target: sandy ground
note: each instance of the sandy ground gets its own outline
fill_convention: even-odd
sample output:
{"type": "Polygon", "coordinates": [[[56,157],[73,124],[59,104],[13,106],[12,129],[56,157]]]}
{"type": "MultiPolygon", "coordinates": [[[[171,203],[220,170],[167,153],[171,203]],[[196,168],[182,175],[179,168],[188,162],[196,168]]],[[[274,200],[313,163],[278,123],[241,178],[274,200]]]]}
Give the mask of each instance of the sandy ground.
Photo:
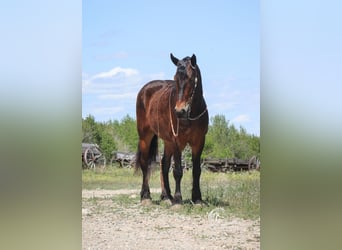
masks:
{"type": "MultiPolygon", "coordinates": [[[[260,249],[260,220],[246,220],[234,217],[226,218],[219,217],[220,208],[216,208],[204,217],[196,217],[175,213],[171,213],[165,207],[155,208],[147,211],[140,204],[136,204],[128,208],[120,204],[115,202],[115,195],[126,194],[135,199],[139,195],[139,190],[82,190],[82,249],[147,249],[151,250],[156,249],[241,249],[260,249]],[[93,198],[97,198],[95,203],[93,198]]],[[[151,192],[161,193],[159,189],[152,189],[151,192]]]]}

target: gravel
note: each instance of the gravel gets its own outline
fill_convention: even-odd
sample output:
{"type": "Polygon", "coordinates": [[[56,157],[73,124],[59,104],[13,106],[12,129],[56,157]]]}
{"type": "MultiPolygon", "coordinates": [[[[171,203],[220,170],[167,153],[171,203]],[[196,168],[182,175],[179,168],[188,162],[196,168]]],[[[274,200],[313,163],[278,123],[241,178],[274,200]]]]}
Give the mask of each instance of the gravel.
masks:
{"type": "MultiPolygon", "coordinates": [[[[148,211],[138,203],[131,206],[124,205],[119,202],[115,202],[115,195],[126,194],[133,199],[137,199],[140,190],[82,190],[82,249],[137,249],[141,250],[146,249],[152,250],[157,249],[234,249],[260,249],[260,219],[256,220],[247,220],[235,217],[224,218],[220,216],[220,211],[224,208],[215,208],[206,216],[196,216],[184,215],[174,212],[170,212],[168,208],[155,206],[148,211]]],[[[160,193],[160,189],[151,189],[151,193],[155,192],[160,193]]]]}

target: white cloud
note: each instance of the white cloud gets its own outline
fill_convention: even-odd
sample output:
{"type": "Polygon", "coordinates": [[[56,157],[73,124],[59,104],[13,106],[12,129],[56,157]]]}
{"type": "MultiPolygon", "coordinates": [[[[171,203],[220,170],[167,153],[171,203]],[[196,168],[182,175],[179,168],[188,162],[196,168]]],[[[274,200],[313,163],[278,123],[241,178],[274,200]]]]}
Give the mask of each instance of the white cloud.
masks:
{"type": "Polygon", "coordinates": [[[108,71],[102,72],[92,75],[87,74],[82,72],[82,93],[85,94],[107,95],[114,94],[120,94],[135,91],[138,86],[140,86],[143,79],[141,75],[137,69],[116,67],[108,71]]]}
{"type": "Polygon", "coordinates": [[[82,104],[83,114],[90,114],[94,115],[95,119],[104,121],[121,117],[127,114],[134,116],[135,112],[136,98],[137,94],[141,87],[151,80],[160,79],[164,79],[164,72],[145,74],[141,74],[137,69],[129,68],[116,67],[108,71],[92,74],[82,73],[82,104]]]}
{"type": "Polygon", "coordinates": [[[129,77],[135,75],[136,75],[139,73],[136,69],[127,68],[116,67],[108,71],[99,73],[95,75],[91,78],[92,80],[100,78],[100,79],[107,78],[112,78],[120,74],[120,73],[124,75],[125,77],[129,77]]]}

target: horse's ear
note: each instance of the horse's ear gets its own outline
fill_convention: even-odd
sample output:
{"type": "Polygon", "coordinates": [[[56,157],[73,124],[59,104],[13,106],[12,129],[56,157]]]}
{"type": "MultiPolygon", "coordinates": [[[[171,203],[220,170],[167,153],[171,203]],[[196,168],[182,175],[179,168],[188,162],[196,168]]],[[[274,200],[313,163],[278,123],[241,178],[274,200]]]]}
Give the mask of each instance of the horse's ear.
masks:
{"type": "Polygon", "coordinates": [[[179,59],[175,57],[174,57],[172,53],[170,53],[170,57],[173,63],[177,66],[179,59]]]}
{"type": "Polygon", "coordinates": [[[194,69],[196,66],[196,57],[194,53],[191,58],[191,65],[194,69]]]}

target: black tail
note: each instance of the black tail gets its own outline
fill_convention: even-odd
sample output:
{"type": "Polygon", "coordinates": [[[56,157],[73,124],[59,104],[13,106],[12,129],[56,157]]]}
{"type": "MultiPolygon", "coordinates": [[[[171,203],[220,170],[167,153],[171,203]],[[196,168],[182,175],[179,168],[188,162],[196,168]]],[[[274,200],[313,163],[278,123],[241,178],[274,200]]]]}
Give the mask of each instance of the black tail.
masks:
{"type": "MultiPolygon", "coordinates": [[[[158,152],[158,139],[157,135],[154,135],[151,141],[149,149],[148,161],[148,165],[149,165],[153,162],[151,161],[156,161],[156,157],[158,152]]],[[[141,151],[139,145],[138,146],[138,150],[136,156],[136,162],[135,167],[137,171],[140,167],[141,168],[140,160],[141,156],[141,151]]]]}
{"type": "Polygon", "coordinates": [[[149,164],[153,163],[152,162],[152,161],[156,161],[156,157],[158,152],[158,139],[157,135],[154,135],[151,142],[149,152],[149,164]]]}

